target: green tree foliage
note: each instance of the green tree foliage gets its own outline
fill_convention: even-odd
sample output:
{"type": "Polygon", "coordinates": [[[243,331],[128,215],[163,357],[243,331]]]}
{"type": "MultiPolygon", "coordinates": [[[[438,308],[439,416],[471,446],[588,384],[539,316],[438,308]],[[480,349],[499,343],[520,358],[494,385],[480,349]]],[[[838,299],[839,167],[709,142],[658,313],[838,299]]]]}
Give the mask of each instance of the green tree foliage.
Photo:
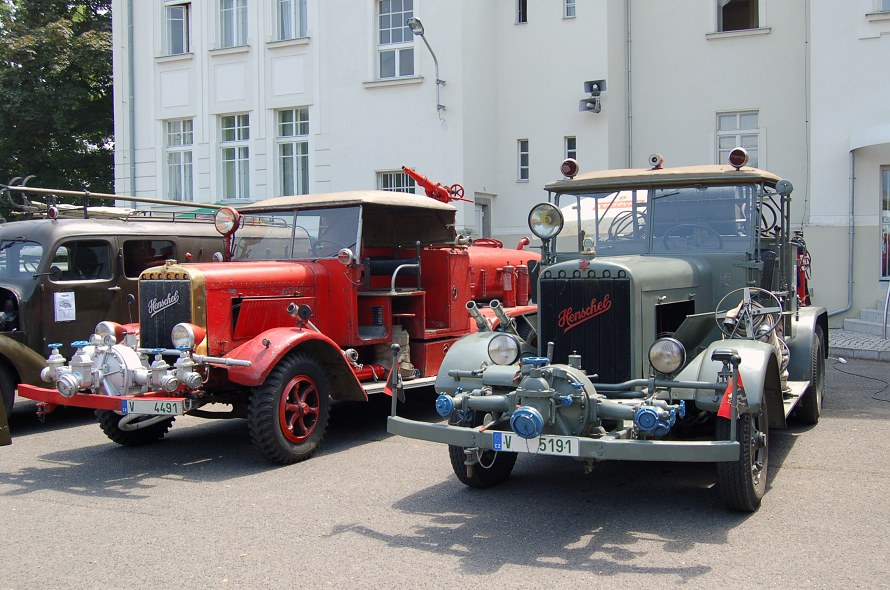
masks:
{"type": "Polygon", "coordinates": [[[113,126],[111,0],[85,0],[78,2],[55,0],[0,0],[0,183],[6,183],[15,176],[36,175],[30,186],[78,189],[83,188],[98,192],[113,192],[113,126]]]}

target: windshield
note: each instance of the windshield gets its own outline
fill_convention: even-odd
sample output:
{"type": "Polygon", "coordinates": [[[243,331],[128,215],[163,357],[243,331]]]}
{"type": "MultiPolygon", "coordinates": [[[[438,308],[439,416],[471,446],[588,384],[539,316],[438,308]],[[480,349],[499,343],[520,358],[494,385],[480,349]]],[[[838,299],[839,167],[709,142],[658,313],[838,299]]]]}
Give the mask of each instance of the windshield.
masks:
{"type": "Polygon", "coordinates": [[[22,240],[0,240],[0,278],[7,279],[15,279],[32,278],[38,271],[43,253],[43,247],[37,242],[22,240]]]}
{"type": "Polygon", "coordinates": [[[565,253],[582,251],[584,238],[593,238],[596,253],[600,255],[617,255],[690,251],[713,251],[746,252],[752,246],[753,236],[750,212],[760,187],[752,184],[740,185],[706,186],[702,185],[659,188],[628,189],[601,193],[557,194],[554,201],[565,217],[564,226],[556,241],[556,251],[565,253]]]}
{"type": "Polygon", "coordinates": [[[354,250],[359,241],[360,207],[319,208],[245,215],[242,225],[234,236],[234,260],[290,260],[328,258],[336,257],[340,249],[349,248],[354,250]]]}

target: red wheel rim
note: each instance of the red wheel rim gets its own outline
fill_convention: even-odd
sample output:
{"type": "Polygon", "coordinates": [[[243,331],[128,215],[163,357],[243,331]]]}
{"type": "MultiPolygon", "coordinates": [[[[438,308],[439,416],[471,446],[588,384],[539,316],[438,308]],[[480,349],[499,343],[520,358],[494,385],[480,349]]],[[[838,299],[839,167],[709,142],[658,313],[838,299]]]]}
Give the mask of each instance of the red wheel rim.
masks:
{"type": "Polygon", "coordinates": [[[279,422],[283,433],[288,440],[295,443],[303,443],[313,432],[317,424],[321,408],[321,402],[317,386],[313,380],[302,375],[293,378],[287,384],[281,396],[279,406],[279,422]]]}

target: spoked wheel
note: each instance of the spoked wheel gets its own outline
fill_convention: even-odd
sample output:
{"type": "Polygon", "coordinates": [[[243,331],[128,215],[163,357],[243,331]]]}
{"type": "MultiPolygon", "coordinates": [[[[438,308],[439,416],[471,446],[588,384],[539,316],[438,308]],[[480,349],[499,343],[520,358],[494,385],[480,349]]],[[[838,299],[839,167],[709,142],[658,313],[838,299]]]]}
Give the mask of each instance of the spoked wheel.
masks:
{"type": "MultiPolygon", "coordinates": [[[[762,401],[760,413],[744,414],[737,419],[736,437],[741,446],[739,459],[734,462],[717,462],[717,480],[720,496],[726,506],[733,510],[748,512],[756,511],[766,490],[768,462],[768,425],[766,400],[762,401]]],[[[717,417],[716,436],[718,440],[729,440],[731,420],[717,417]]]]}
{"type": "Polygon", "coordinates": [[[254,389],[248,408],[248,427],[251,441],[269,461],[283,465],[295,463],[309,458],[314,454],[324,435],[328,423],[330,400],[328,379],[316,360],[304,354],[293,354],[284,358],[272,371],[264,384],[254,389]]]}
{"type": "Polygon", "coordinates": [[[101,428],[108,438],[117,443],[126,446],[141,446],[155,442],[163,438],[172,426],[176,417],[142,416],[125,416],[109,410],[97,410],[96,415],[101,428]]]}
{"type": "Polygon", "coordinates": [[[812,359],[812,371],[810,384],[796,408],[795,415],[801,422],[808,424],[817,424],[820,418],[824,395],[825,367],[825,358],[823,352],[823,333],[821,328],[817,327],[814,333],[811,349],[812,359]]]}
{"type": "MultiPolygon", "coordinates": [[[[481,489],[492,487],[505,481],[511,474],[517,458],[517,454],[508,452],[487,450],[476,450],[469,457],[477,460],[469,469],[466,463],[468,456],[464,447],[449,445],[448,449],[450,461],[455,474],[460,481],[469,487],[481,489]]],[[[480,425],[483,417],[480,413],[474,411],[474,417],[467,422],[476,426],[480,425]]]]}

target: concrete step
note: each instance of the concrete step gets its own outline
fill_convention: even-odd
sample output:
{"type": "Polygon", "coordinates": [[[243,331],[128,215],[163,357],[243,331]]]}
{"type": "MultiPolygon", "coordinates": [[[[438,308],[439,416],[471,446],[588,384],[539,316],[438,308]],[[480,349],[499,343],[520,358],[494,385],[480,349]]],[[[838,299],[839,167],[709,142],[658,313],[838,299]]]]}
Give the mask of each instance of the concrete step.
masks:
{"type": "MultiPolygon", "coordinates": [[[[883,331],[883,328],[880,321],[875,322],[854,318],[844,318],[844,330],[848,331],[881,336],[883,331]]],[[[888,329],[888,333],[890,333],[890,329],[888,329]]]]}
{"type": "Polygon", "coordinates": [[[859,319],[868,322],[876,323],[880,324],[883,320],[883,309],[861,309],[859,319]]]}

